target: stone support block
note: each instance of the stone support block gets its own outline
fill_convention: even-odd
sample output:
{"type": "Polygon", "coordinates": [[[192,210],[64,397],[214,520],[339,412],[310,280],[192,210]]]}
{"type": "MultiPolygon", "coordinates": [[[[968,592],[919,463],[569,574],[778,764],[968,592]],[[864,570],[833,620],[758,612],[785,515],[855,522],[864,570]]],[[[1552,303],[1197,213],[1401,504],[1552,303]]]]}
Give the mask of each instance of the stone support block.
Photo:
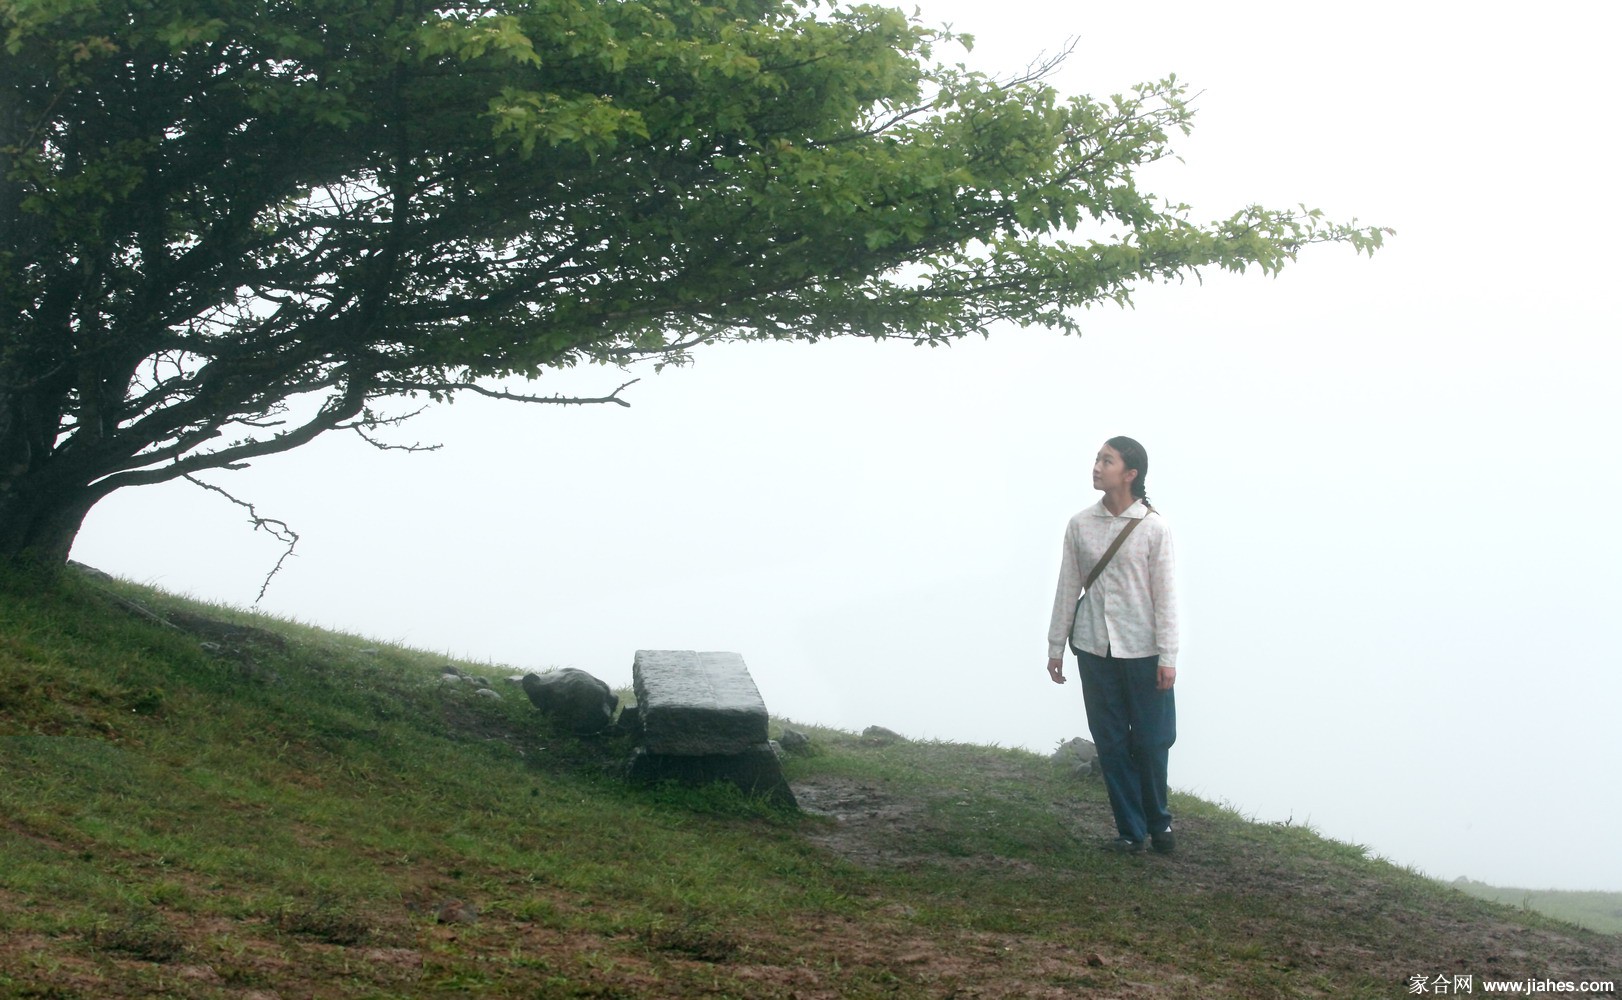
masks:
{"type": "Polygon", "coordinates": [[[798,807],[797,800],[783,775],[779,757],[771,744],[762,744],[739,753],[696,755],[657,754],[640,747],[634,752],[629,765],[629,775],[632,780],[650,783],[671,780],[688,785],[705,785],[720,781],[731,783],[749,794],[763,796],[778,805],[793,809],[798,807]]]}

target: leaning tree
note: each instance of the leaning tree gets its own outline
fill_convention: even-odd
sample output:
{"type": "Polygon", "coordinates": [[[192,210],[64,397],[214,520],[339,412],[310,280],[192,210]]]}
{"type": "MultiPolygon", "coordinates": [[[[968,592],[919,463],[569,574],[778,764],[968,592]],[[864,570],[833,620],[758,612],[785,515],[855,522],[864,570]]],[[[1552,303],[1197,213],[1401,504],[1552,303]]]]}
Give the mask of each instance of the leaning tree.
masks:
{"type": "Polygon", "coordinates": [[[1105,100],[1060,97],[1039,66],[1018,79],[996,79],[939,61],[931,49],[954,39],[892,9],[784,0],[0,0],[0,560],[64,560],[88,510],[111,491],[244,464],[340,428],[369,431],[401,416],[386,400],[477,393],[533,402],[578,402],[511,388],[546,370],[589,362],[682,361],[695,345],[737,339],[811,340],[850,335],[943,343],[1002,321],[1073,331],[1079,306],[1127,298],[1133,286],[1209,268],[1276,270],[1310,242],[1336,241],[1372,251],[1382,231],[1327,222],[1314,212],[1251,208],[1210,225],[1136,187],[1136,168],[1165,156],[1191,119],[1183,85],[1166,79],[1105,100]]]}

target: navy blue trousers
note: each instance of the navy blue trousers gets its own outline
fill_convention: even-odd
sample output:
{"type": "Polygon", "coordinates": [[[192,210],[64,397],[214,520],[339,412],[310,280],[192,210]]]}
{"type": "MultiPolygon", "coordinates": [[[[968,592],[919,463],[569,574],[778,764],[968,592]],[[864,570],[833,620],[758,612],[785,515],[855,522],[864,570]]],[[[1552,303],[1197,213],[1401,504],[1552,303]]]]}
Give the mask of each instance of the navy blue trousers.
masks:
{"type": "Polygon", "coordinates": [[[1167,805],[1167,773],[1169,750],[1177,738],[1174,691],[1157,691],[1158,656],[1131,658],[1101,657],[1081,651],[1078,664],[1088,722],[1120,836],[1140,843],[1150,834],[1170,830],[1172,818],[1167,805]]]}

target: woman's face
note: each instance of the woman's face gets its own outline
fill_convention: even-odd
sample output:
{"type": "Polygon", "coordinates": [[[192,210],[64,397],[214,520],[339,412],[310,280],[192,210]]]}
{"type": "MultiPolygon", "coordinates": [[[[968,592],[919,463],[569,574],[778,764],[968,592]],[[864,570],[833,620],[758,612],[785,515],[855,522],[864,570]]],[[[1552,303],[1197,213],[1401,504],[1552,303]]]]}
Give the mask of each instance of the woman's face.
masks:
{"type": "Polygon", "coordinates": [[[1128,488],[1136,474],[1135,470],[1128,470],[1119,452],[1107,444],[1102,446],[1095,459],[1092,475],[1092,487],[1107,493],[1128,488]]]}

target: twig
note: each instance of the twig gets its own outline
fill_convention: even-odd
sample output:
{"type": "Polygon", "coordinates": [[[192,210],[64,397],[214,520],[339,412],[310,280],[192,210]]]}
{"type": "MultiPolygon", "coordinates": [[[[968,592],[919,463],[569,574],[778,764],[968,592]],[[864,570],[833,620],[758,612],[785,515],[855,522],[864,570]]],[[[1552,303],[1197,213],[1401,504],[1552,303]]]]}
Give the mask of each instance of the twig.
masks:
{"type": "Polygon", "coordinates": [[[413,412],[393,417],[380,417],[367,408],[360,418],[348,423],[342,423],[335,425],[334,429],[350,429],[370,445],[382,451],[429,452],[440,450],[442,444],[424,445],[419,442],[408,445],[389,444],[370,435],[366,431],[381,427],[392,427],[399,426],[423,412],[427,407],[421,407],[413,412]]]}
{"type": "Polygon", "coordinates": [[[390,444],[377,439],[367,434],[361,425],[347,425],[360,437],[370,445],[382,451],[402,451],[410,453],[419,452],[430,452],[440,450],[442,444],[425,445],[418,443],[407,445],[390,444]]]}
{"type": "Polygon", "coordinates": [[[219,494],[234,504],[247,510],[255,530],[264,530],[280,541],[285,542],[287,547],[265,578],[254,603],[258,604],[266,594],[271,581],[284,565],[286,559],[293,555],[299,536],[284,520],[259,516],[253,504],[236,498],[222,488],[202,481],[187,473],[182,477],[197,486],[219,494]]]}
{"type": "Polygon", "coordinates": [[[629,402],[619,397],[621,392],[641,379],[634,379],[621,385],[606,396],[589,398],[585,397],[542,396],[514,393],[504,390],[491,390],[470,382],[425,382],[381,381],[375,384],[375,388],[410,392],[414,391],[446,394],[461,391],[470,391],[489,398],[519,402],[576,405],[611,403],[626,407],[632,406],[629,402]]]}

